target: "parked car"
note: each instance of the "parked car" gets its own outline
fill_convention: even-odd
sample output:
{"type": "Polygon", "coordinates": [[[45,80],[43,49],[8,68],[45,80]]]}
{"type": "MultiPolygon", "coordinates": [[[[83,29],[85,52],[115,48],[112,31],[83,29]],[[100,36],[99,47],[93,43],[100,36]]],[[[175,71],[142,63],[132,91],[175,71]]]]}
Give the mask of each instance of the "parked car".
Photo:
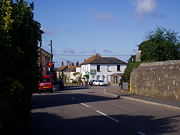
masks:
{"type": "Polygon", "coordinates": [[[97,80],[90,80],[89,83],[90,86],[93,86],[93,82],[97,80]]]}
{"type": "Polygon", "coordinates": [[[64,84],[62,80],[57,80],[56,82],[59,88],[59,90],[64,89],[64,84]]]}
{"type": "Polygon", "coordinates": [[[38,90],[39,93],[44,91],[48,91],[52,93],[53,91],[53,85],[54,81],[52,76],[46,75],[45,75],[41,77],[39,81],[39,92],[38,90]]]}
{"type": "Polygon", "coordinates": [[[108,84],[106,83],[102,80],[95,80],[93,83],[93,85],[98,86],[106,86],[108,84]]]}

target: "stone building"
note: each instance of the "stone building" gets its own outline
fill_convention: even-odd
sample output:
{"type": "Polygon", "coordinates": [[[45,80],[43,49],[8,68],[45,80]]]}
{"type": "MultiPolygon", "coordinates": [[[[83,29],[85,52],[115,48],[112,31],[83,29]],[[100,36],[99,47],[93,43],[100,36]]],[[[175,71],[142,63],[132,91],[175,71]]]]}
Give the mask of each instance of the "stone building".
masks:
{"type": "Polygon", "coordinates": [[[42,48],[38,48],[38,64],[40,69],[40,73],[41,71],[42,75],[46,75],[49,70],[48,62],[49,63],[50,63],[52,59],[53,55],[52,55],[48,52],[42,48]]]}

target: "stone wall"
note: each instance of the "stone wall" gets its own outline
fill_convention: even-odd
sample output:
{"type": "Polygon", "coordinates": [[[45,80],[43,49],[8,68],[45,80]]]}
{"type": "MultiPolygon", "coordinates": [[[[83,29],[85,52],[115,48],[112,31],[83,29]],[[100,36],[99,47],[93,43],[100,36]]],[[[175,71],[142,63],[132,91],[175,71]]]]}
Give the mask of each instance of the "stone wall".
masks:
{"type": "Polygon", "coordinates": [[[180,60],[175,60],[173,61],[157,62],[147,63],[141,64],[138,68],[134,69],[132,73],[131,72],[132,91],[132,92],[136,94],[154,97],[159,97],[174,100],[179,100],[180,102],[180,60]]]}

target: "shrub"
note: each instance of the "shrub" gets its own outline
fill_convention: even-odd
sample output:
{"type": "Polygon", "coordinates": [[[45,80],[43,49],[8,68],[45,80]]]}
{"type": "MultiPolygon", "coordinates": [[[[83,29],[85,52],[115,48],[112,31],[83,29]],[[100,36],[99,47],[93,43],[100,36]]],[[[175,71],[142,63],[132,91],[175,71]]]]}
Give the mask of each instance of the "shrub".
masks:
{"type": "Polygon", "coordinates": [[[122,84],[122,82],[128,82],[129,84],[130,80],[130,75],[134,68],[137,68],[141,62],[138,62],[133,61],[129,62],[126,68],[122,77],[120,81],[121,86],[122,84]]]}

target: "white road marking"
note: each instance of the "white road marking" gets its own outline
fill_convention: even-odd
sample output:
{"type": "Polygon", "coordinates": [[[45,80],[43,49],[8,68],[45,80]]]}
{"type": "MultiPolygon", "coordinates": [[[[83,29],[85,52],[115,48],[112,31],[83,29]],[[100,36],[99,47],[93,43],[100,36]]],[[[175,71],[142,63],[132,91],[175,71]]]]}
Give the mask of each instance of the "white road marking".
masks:
{"type": "Polygon", "coordinates": [[[89,108],[90,106],[87,105],[83,103],[79,103],[82,105],[89,108]]]}
{"type": "Polygon", "coordinates": [[[72,98],[73,100],[77,100],[73,97],[72,98]]]}
{"type": "Polygon", "coordinates": [[[145,135],[145,134],[139,131],[137,133],[141,135],[145,135]]]}
{"type": "Polygon", "coordinates": [[[107,117],[112,120],[118,123],[120,122],[120,121],[110,116],[109,116],[106,114],[98,110],[96,110],[96,112],[102,115],[107,117]]]}

